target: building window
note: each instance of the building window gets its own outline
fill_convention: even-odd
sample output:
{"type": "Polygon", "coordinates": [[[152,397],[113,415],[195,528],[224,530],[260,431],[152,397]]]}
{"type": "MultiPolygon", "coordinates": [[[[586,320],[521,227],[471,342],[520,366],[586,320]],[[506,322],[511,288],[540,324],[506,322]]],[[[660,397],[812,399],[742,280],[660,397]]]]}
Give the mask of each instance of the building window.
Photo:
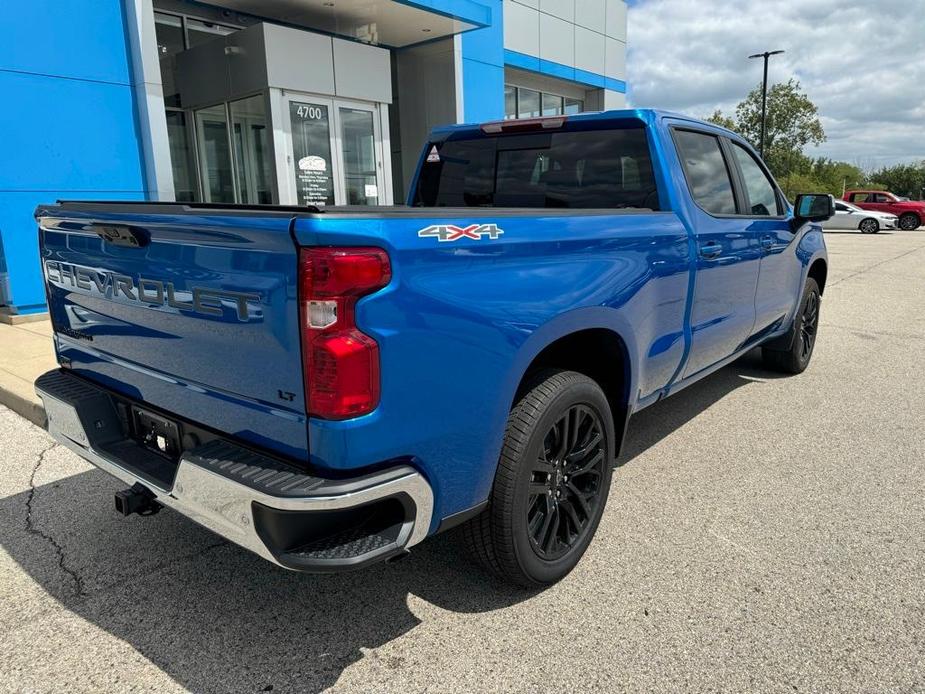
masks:
{"type": "MultiPolygon", "coordinates": [[[[188,113],[182,109],[181,97],[177,87],[177,74],[176,55],[192,47],[236,31],[235,27],[220,25],[187,17],[155,11],[155,27],[167,123],[167,130],[176,199],[185,202],[200,200],[200,192],[196,174],[193,135],[188,125],[188,113]]],[[[207,199],[219,198],[225,193],[214,187],[217,183],[209,178],[210,172],[204,163],[208,184],[206,194],[207,199]]],[[[215,126],[210,120],[205,127],[210,134],[214,134],[215,126]]]]}
{"type": "Polygon", "coordinates": [[[584,108],[584,100],[509,85],[505,85],[505,119],[528,118],[542,116],[570,115],[582,112],[584,108]]]}
{"type": "Polygon", "coordinates": [[[232,170],[232,160],[228,137],[228,123],[225,103],[215,106],[202,109],[195,112],[197,135],[200,150],[199,157],[202,169],[203,187],[205,202],[218,203],[234,203],[236,198],[232,170]]]}
{"type": "Polygon", "coordinates": [[[505,120],[517,118],[517,104],[516,87],[505,85],[504,89],[505,109],[505,120]]]}
{"type": "Polygon", "coordinates": [[[195,176],[195,166],[194,153],[191,145],[186,112],[178,109],[167,109],[166,113],[169,144],[175,193],[175,199],[180,202],[193,202],[199,199],[198,186],[195,176]]]}
{"type": "Polygon", "coordinates": [[[191,18],[185,18],[186,32],[187,48],[191,48],[236,31],[235,28],[191,18]]]}
{"type": "Polygon", "coordinates": [[[584,110],[584,100],[565,97],[564,100],[564,113],[568,115],[580,113],[584,110]]]}
{"type": "Polygon", "coordinates": [[[530,89],[518,88],[518,118],[530,118],[540,116],[540,109],[541,93],[530,89]]]}
{"type": "Polygon", "coordinates": [[[176,85],[176,60],[175,56],[186,49],[184,36],[183,21],[182,17],[155,12],[155,18],[156,38],[157,42],[165,106],[180,106],[180,100],[176,85]]]}
{"type": "Polygon", "coordinates": [[[230,102],[238,195],[240,202],[247,204],[271,204],[273,178],[272,145],[267,125],[266,104],[263,94],[230,102]]]}

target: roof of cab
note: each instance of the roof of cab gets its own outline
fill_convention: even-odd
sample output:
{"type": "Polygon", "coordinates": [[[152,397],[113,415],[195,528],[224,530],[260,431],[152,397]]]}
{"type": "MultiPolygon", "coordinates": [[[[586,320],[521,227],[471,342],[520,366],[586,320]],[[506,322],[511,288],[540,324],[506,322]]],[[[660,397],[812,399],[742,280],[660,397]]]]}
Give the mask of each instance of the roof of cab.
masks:
{"type": "MultiPolygon", "coordinates": [[[[570,123],[595,122],[631,119],[639,120],[650,126],[661,119],[668,118],[686,121],[696,124],[703,124],[739,138],[738,134],[723,127],[691,116],[666,110],[642,108],[643,109],[621,109],[604,111],[588,112],[564,116],[570,123]]],[[[445,136],[467,132],[477,132],[488,123],[495,123],[499,121],[488,121],[484,123],[468,123],[435,127],[432,134],[445,136]]],[[[549,116],[545,118],[559,118],[563,116],[549,116]]],[[[511,121],[500,121],[504,123],[511,121]]]]}

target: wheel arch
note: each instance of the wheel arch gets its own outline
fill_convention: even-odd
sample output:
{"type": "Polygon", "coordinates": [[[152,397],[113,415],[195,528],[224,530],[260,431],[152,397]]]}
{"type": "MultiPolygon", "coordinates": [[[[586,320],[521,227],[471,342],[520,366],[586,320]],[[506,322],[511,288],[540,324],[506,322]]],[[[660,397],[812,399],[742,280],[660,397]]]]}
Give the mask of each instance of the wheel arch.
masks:
{"type": "Polygon", "coordinates": [[[522,369],[520,379],[514,391],[511,407],[520,399],[534,374],[546,369],[561,369],[582,373],[598,383],[607,398],[613,416],[614,430],[617,436],[616,451],[618,456],[622,448],[625,431],[631,410],[630,399],[634,383],[634,372],[630,346],[622,334],[611,327],[596,327],[586,326],[557,336],[547,342],[534,354],[522,369]]]}
{"type": "Polygon", "coordinates": [[[809,268],[807,276],[810,278],[814,279],[819,287],[820,295],[823,295],[827,278],[827,261],[823,258],[818,258],[813,261],[809,268]]]}

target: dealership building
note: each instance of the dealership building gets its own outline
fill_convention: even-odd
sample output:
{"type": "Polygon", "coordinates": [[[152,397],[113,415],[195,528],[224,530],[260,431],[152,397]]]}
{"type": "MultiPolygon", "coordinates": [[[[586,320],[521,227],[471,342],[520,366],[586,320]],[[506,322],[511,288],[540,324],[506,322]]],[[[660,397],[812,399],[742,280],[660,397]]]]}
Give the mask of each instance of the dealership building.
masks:
{"type": "Polygon", "coordinates": [[[60,199],[163,200],[285,205],[390,204],[403,201],[428,131],[438,125],[619,108],[625,105],[626,3],[622,0],[214,0],[208,4],[186,0],[33,0],[7,3],[0,29],[0,90],[7,100],[0,119],[5,136],[0,157],[0,319],[8,320],[46,310],[32,210],[39,204],[60,199]]]}

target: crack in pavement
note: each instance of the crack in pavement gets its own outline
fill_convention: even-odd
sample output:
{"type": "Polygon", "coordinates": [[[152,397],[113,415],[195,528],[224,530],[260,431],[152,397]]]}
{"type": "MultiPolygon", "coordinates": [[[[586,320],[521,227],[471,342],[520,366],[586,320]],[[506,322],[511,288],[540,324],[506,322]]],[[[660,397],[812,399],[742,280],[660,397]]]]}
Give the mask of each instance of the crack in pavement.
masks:
{"type": "Polygon", "coordinates": [[[54,537],[38,528],[33,518],[36,490],[36,476],[48,453],[55,449],[59,444],[55,442],[40,452],[29,479],[29,492],[26,501],[26,511],[24,529],[29,533],[40,538],[50,544],[55,552],[60,570],[70,578],[74,585],[74,596],[78,598],[86,597],[83,578],[73,569],[67,565],[63,548],[54,537]]]}

